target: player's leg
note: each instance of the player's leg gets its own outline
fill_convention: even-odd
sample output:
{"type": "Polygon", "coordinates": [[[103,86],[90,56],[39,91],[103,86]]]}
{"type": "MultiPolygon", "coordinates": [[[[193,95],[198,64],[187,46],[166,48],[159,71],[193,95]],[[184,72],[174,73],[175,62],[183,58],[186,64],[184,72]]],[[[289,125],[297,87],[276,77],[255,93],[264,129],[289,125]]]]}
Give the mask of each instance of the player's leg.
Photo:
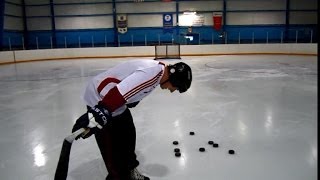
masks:
{"type": "Polygon", "coordinates": [[[148,180],[148,178],[143,176],[138,172],[136,168],[139,164],[136,158],[135,150],[136,140],[136,132],[131,113],[128,108],[125,112],[120,115],[113,118],[108,126],[100,132],[96,133],[96,138],[99,148],[104,160],[109,173],[107,179],[114,180],[148,180]]]}
{"type": "Polygon", "coordinates": [[[123,159],[128,162],[126,163],[129,171],[130,170],[136,168],[139,164],[139,160],[138,162],[136,154],[135,152],[136,142],[136,130],[131,113],[129,109],[128,109],[123,113],[122,118],[125,122],[125,126],[122,128],[124,129],[126,133],[122,133],[122,140],[126,142],[126,143],[121,145],[125,146],[123,148],[124,152],[126,155],[126,159],[123,159]]]}
{"type": "Polygon", "coordinates": [[[128,109],[123,113],[121,118],[125,121],[125,125],[122,129],[127,133],[122,133],[120,136],[122,135],[121,140],[127,143],[123,144],[122,149],[123,150],[125,150],[121,153],[125,154],[123,161],[126,162],[124,161],[128,162],[122,164],[126,164],[127,170],[128,172],[129,170],[129,179],[132,180],[149,180],[149,178],[142,175],[136,168],[139,164],[139,162],[135,153],[136,141],[136,130],[131,113],[129,109],[128,109]]]}
{"type": "Polygon", "coordinates": [[[112,126],[113,144],[115,148],[115,150],[113,156],[115,160],[116,166],[118,167],[120,175],[124,175],[123,178],[125,178],[125,177],[129,179],[130,171],[132,168],[137,167],[139,163],[136,158],[135,149],[135,143],[136,139],[135,128],[133,122],[132,116],[129,109],[128,108],[125,112],[120,115],[115,117],[112,122],[112,126]]]}
{"type": "Polygon", "coordinates": [[[114,144],[117,148],[117,152],[115,152],[115,157],[117,158],[116,162],[120,162],[117,164],[120,170],[118,171],[122,174],[126,174],[128,179],[131,180],[148,180],[150,179],[146,177],[139,173],[137,169],[136,168],[139,164],[137,157],[135,153],[136,139],[136,131],[131,113],[129,109],[127,109],[127,110],[115,119],[114,120],[113,128],[114,134],[113,134],[116,139],[114,140],[114,144]]]}
{"type": "Polygon", "coordinates": [[[111,132],[111,126],[108,125],[103,129],[95,134],[95,136],[100,152],[103,158],[105,164],[108,171],[108,174],[107,179],[110,180],[121,180],[120,178],[120,174],[114,162],[113,153],[114,149],[112,141],[111,132]]]}
{"type": "Polygon", "coordinates": [[[115,180],[129,180],[130,170],[138,166],[139,163],[136,159],[135,148],[135,144],[136,138],[135,129],[130,111],[128,109],[123,113],[113,118],[105,128],[95,134],[96,140],[109,174],[106,179],[115,180]]]}

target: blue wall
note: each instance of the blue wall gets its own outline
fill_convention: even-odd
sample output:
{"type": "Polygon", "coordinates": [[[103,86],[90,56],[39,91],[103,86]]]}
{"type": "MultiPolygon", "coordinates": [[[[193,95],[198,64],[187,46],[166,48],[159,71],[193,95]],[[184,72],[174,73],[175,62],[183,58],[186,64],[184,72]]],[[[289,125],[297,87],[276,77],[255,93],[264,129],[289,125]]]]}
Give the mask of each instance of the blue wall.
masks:
{"type": "MultiPolygon", "coordinates": [[[[292,26],[285,32],[286,27],[283,25],[257,26],[259,25],[249,26],[229,26],[225,26],[226,38],[220,36],[222,32],[215,31],[211,26],[193,27],[193,33],[200,34],[200,41],[193,42],[190,44],[222,44],[226,43],[230,44],[239,43],[239,32],[240,34],[240,43],[282,43],[292,42],[305,43],[310,43],[312,38],[312,42],[317,42],[318,35],[316,25],[298,25],[292,26]],[[298,39],[295,38],[298,32],[298,39]]],[[[115,40],[114,31],[111,27],[110,29],[84,30],[57,30],[56,33],[57,48],[65,48],[86,47],[91,47],[118,46],[115,40]],[[80,46],[79,43],[79,37],[80,39],[80,46]]],[[[160,39],[160,43],[173,43],[188,44],[184,36],[187,31],[187,28],[174,29],[172,33],[166,33],[163,28],[128,28],[128,32],[125,34],[119,34],[119,40],[120,46],[141,46],[158,44],[160,39]]],[[[51,31],[29,31],[29,49],[36,49],[51,48],[51,40],[52,36],[51,31]],[[38,47],[37,44],[37,37],[38,39],[38,47]]],[[[4,47],[9,47],[9,39],[10,37],[11,49],[22,49],[22,42],[23,32],[6,30],[4,33],[3,43],[4,47]]]]}
{"type": "Polygon", "coordinates": [[[248,43],[286,43],[291,42],[304,43],[317,42],[317,0],[308,0],[308,4],[301,0],[277,0],[271,2],[267,0],[255,1],[199,0],[178,0],[170,2],[164,2],[157,0],[146,0],[142,3],[134,3],[134,1],[121,1],[111,0],[95,1],[81,0],[72,2],[68,0],[19,1],[5,0],[5,11],[2,16],[4,25],[0,42],[5,49],[29,49],[91,47],[118,46],[137,46],[152,45],[160,43],[203,44],[248,43]],[[193,28],[193,34],[188,34],[188,37],[194,37],[193,41],[186,38],[187,28],[182,26],[184,11],[194,10],[204,19],[203,26],[193,28]],[[126,14],[128,21],[128,32],[124,34],[118,33],[116,19],[119,14],[126,14]],[[221,32],[213,29],[213,14],[223,14],[223,26],[221,32]],[[163,14],[172,14],[172,28],[170,33],[163,28],[163,14]],[[21,45],[24,39],[25,45],[21,45]]]}

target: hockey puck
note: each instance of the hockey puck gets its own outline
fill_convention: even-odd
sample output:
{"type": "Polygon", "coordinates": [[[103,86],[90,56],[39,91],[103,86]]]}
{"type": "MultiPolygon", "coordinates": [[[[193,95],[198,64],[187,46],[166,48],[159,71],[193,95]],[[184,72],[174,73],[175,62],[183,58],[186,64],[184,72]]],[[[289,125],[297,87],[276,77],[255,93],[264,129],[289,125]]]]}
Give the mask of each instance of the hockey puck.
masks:
{"type": "Polygon", "coordinates": [[[214,142],[213,147],[217,148],[218,146],[219,148],[219,144],[215,143],[214,142]]]}
{"type": "Polygon", "coordinates": [[[199,149],[200,152],[204,152],[205,150],[206,149],[202,147],[200,148],[199,149]]]}
{"type": "Polygon", "coordinates": [[[179,144],[178,141],[173,141],[173,142],[174,145],[178,145],[179,144]]]}
{"type": "Polygon", "coordinates": [[[194,135],[196,133],[192,132],[189,132],[190,135],[194,135]]]}
{"type": "Polygon", "coordinates": [[[181,153],[180,152],[176,152],[175,155],[176,157],[180,157],[181,155],[181,153]]]}
{"type": "Polygon", "coordinates": [[[174,151],[174,152],[178,153],[176,152],[180,152],[180,149],[179,148],[175,148],[174,151]]]}
{"type": "Polygon", "coordinates": [[[236,151],[232,150],[227,151],[230,153],[228,154],[235,154],[235,152],[236,151]]]}
{"type": "Polygon", "coordinates": [[[213,145],[215,143],[212,141],[208,141],[208,144],[213,145]]]}

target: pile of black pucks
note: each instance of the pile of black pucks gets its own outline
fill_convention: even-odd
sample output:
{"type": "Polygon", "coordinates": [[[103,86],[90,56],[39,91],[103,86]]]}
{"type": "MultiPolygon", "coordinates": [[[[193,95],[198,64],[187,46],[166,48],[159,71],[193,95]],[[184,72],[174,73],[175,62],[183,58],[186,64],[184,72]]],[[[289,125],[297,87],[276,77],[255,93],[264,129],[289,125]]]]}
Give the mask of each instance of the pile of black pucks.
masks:
{"type": "MultiPolygon", "coordinates": [[[[218,148],[219,146],[219,144],[217,143],[212,142],[214,141],[208,141],[208,144],[212,145],[214,148],[218,148]]],[[[235,151],[231,149],[231,150],[228,151],[229,154],[235,154],[235,151]]]]}
{"type": "Polygon", "coordinates": [[[175,148],[174,150],[175,154],[176,157],[180,157],[181,156],[180,149],[179,148],[175,148]]]}
{"type": "MultiPolygon", "coordinates": [[[[174,150],[175,154],[176,157],[180,157],[181,155],[180,149],[179,148],[175,148],[174,150]]],[[[175,145],[178,145],[180,143],[177,141],[173,141],[174,146],[175,145]]]]}
{"type": "MultiPolygon", "coordinates": [[[[209,139],[208,144],[213,146],[214,148],[218,148],[219,146],[219,144],[214,142],[215,141],[210,140],[209,139]]],[[[174,151],[176,157],[180,157],[181,155],[180,149],[179,148],[175,148],[174,151]]],[[[235,154],[235,151],[231,149],[227,152],[232,155],[235,154]]],[[[201,152],[205,152],[205,148],[204,147],[200,147],[199,150],[201,152]]],[[[177,141],[173,141],[174,146],[175,145],[177,145],[180,143],[177,141]]],[[[192,130],[191,132],[190,130],[189,135],[195,135],[195,134],[192,130]]]]}
{"type": "Polygon", "coordinates": [[[211,145],[215,148],[219,147],[219,144],[218,143],[214,143],[214,141],[210,141],[212,140],[208,141],[208,144],[211,145]]]}

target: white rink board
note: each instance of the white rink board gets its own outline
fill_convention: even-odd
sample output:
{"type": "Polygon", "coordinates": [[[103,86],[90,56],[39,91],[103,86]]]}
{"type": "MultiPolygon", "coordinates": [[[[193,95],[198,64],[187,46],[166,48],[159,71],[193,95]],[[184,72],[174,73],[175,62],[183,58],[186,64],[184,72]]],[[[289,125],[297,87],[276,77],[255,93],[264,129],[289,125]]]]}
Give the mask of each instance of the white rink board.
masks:
{"type": "MultiPolygon", "coordinates": [[[[138,46],[136,47],[114,47],[92,48],[80,48],[58,49],[32,50],[22,50],[7,52],[0,52],[0,64],[7,63],[41,60],[67,59],[82,58],[105,58],[128,57],[155,57],[155,50],[154,46],[138,46]]],[[[215,55],[228,54],[232,55],[235,54],[271,54],[314,55],[318,55],[317,48],[317,44],[307,43],[309,44],[230,44],[208,45],[181,45],[181,56],[215,55]]]]}

